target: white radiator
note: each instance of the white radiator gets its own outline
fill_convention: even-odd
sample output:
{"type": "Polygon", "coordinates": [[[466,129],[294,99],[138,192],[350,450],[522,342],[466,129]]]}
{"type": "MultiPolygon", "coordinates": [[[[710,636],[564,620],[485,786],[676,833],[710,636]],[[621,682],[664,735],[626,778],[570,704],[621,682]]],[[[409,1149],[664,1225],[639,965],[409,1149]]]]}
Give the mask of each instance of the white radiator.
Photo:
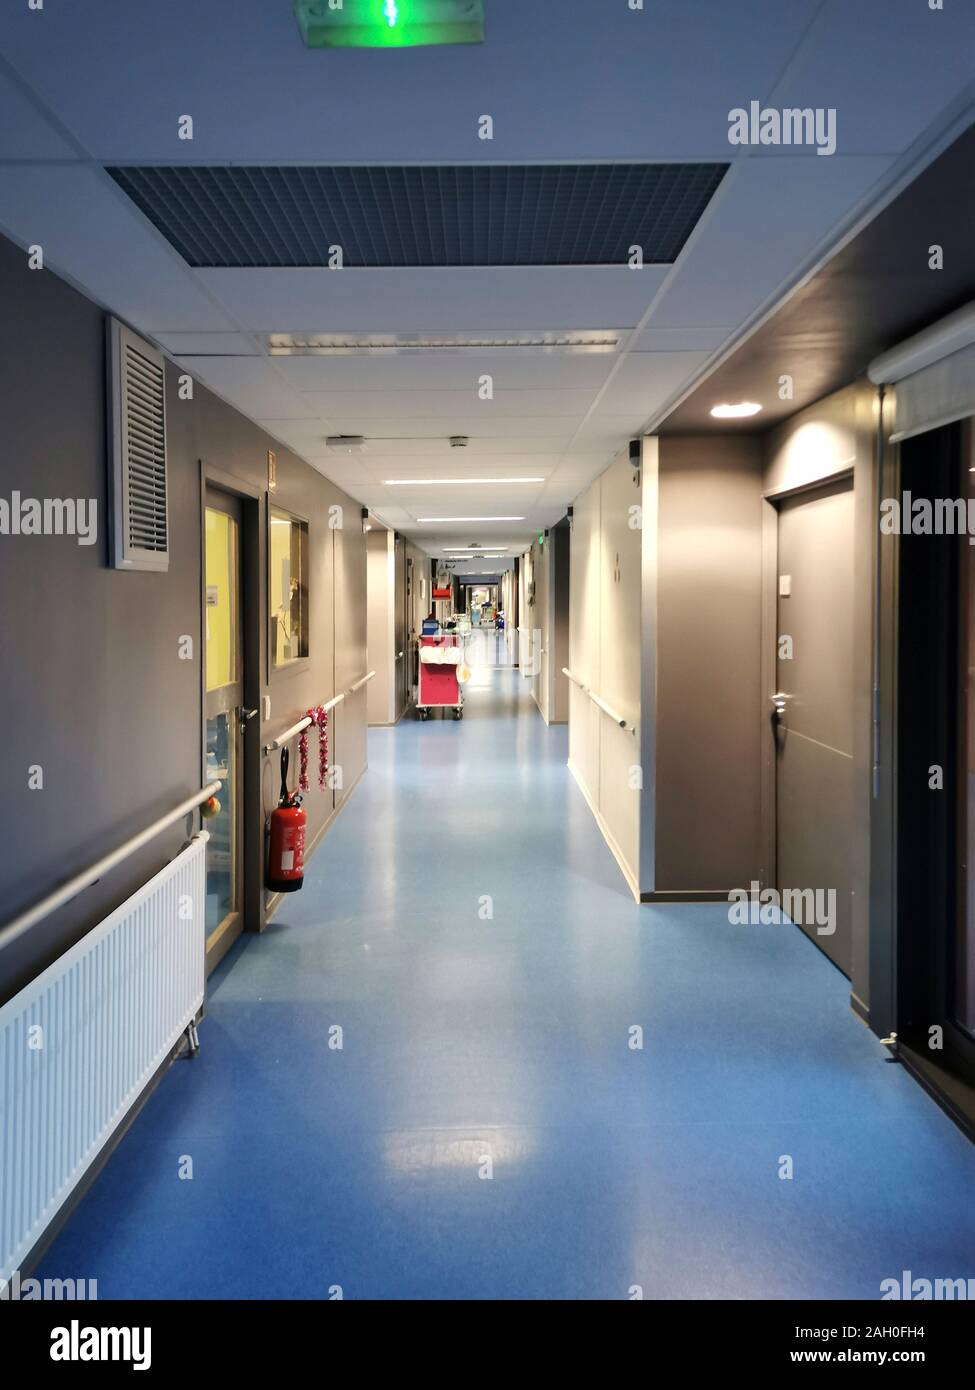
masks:
{"type": "Polygon", "coordinates": [[[7,1279],[31,1251],[203,1004],[205,975],[205,833],[200,834],[148,883],[0,1009],[0,1278],[7,1279]]]}

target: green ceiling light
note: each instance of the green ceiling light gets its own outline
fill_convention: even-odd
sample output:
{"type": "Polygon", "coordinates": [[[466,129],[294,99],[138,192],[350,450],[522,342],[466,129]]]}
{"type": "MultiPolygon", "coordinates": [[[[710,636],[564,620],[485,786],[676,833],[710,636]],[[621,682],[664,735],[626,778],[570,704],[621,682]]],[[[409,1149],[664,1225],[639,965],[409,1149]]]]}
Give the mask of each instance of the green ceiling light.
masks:
{"type": "Polygon", "coordinates": [[[363,47],[403,47],[477,43],[483,42],[485,34],[484,0],[294,0],[294,10],[305,44],[312,48],[363,47]]]}

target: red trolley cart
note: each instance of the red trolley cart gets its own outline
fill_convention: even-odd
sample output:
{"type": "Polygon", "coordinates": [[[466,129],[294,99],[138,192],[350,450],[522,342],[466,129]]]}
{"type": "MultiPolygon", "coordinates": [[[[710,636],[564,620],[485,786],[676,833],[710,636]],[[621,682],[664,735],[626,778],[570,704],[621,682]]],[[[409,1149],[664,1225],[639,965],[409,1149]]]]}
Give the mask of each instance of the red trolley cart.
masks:
{"type": "Polygon", "coordinates": [[[463,699],[457,671],[463,660],[463,651],[456,633],[448,632],[436,635],[427,635],[419,637],[419,670],[417,707],[421,719],[428,719],[432,708],[452,708],[456,719],[463,718],[463,699]]]}

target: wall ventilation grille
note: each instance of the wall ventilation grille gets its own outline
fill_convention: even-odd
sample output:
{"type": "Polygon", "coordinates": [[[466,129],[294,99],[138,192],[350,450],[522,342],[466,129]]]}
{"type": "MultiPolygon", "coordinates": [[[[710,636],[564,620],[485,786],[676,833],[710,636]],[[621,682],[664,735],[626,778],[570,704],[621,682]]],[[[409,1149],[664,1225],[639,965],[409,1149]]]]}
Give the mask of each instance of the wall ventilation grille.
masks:
{"type": "Polygon", "coordinates": [[[293,166],[133,166],[108,168],[108,172],[184,259],[195,268],[318,267],[334,264],[336,246],[346,267],[408,267],[556,265],[628,265],[634,245],[641,248],[643,263],[673,263],[729,167],[723,163],[606,163],[541,165],[293,166]]]}
{"type": "Polygon", "coordinates": [[[110,380],[112,395],[113,447],[113,539],[114,563],[117,568],[149,570],[169,570],[168,535],[166,426],[165,405],[165,362],[160,352],[114,319],[110,323],[110,380]]]}

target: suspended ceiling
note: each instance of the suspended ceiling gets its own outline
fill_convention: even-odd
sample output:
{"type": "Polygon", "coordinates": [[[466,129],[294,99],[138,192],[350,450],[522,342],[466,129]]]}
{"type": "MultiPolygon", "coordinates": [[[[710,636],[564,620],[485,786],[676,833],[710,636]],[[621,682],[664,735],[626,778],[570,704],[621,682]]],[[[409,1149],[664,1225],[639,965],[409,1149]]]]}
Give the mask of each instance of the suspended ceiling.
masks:
{"type": "Polygon", "coordinates": [[[432,49],[311,51],[302,46],[288,0],[240,0],[232,6],[177,0],[158,7],[105,0],[96,5],[6,6],[0,24],[0,228],[21,245],[43,244],[47,265],[161,345],[183,366],[393,525],[434,553],[472,539],[517,547],[555,520],[623,445],[683,394],[709,365],[819,263],[845,233],[934,157],[970,103],[975,9],[957,4],[937,13],[915,0],[749,0],[629,5],[561,0],[555,25],[548,5],[488,0],[485,44],[432,49]],[[180,251],[107,170],[177,166],[191,183],[202,169],[539,166],[728,166],[683,245],[653,244],[641,270],[622,264],[353,265],[336,272],[317,264],[195,265],[187,244],[180,251]],[[585,352],[527,347],[273,356],[269,335],[530,336],[612,332],[613,350],[585,352]],[[837,153],[824,158],[811,149],[728,145],[729,111],[750,103],[836,108],[837,153]],[[539,478],[539,482],[388,487],[387,480],[460,477],[539,478]],[[364,453],[335,453],[324,441],[338,433],[369,436],[364,453]],[[525,518],[475,524],[420,519],[471,515],[525,518]],[[193,140],[179,139],[183,116],[192,116],[193,140]],[[493,140],[481,140],[484,114],[493,117],[493,140]],[[466,450],[450,449],[450,435],[470,436],[466,450]]]}

